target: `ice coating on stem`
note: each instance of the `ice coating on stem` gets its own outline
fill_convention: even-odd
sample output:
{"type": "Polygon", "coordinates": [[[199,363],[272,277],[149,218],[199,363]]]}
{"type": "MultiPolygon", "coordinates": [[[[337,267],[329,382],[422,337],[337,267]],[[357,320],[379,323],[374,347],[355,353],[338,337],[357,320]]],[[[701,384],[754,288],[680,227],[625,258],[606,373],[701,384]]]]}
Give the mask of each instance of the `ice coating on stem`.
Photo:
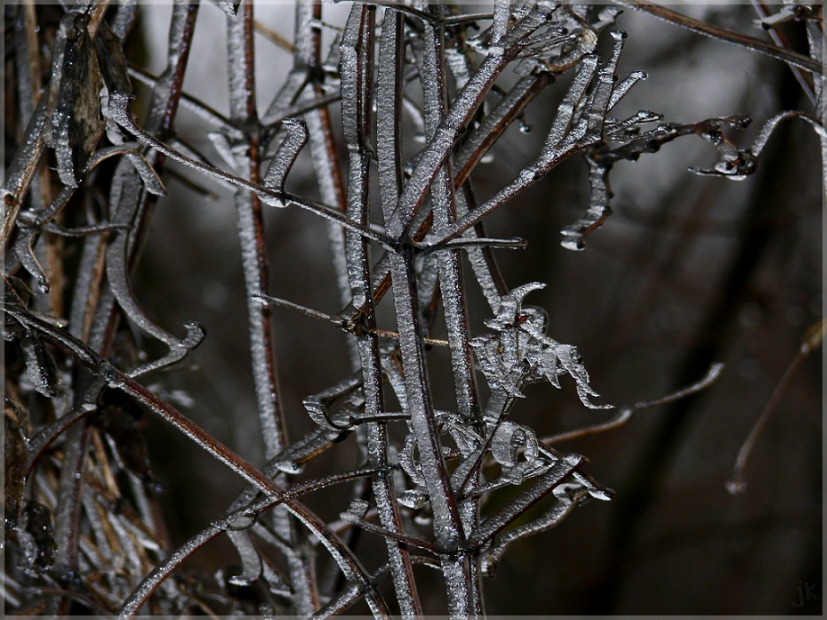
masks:
{"type": "Polygon", "coordinates": [[[140,141],[152,147],[170,158],[213,177],[220,182],[251,190],[263,200],[281,200],[317,214],[349,230],[353,230],[387,247],[391,242],[387,235],[352,223],[341,213],[325,205],[316,204],[286,193],[275,192],[260,185],[197,160],[178,151],[144,131],[136,123],[128,111],[129,96],[114,95],[111,107],[113,118],[122,127],[140,141]]]}
{"type": "MultiPolygon", "coordinates": [[[[619,38],[605,63],[596,57],[600,31],[616,17],[616,9],[498,0],[493,26],[475,36],[466,25],[491,22],[491,15],[469,15],[452,7],[356,5],[324,63],[320,62],[321,32],[329,27],[317,2],[304,0],[297,5],[293,69],[261,125],[255,115],[251,5],[236,6],[238,17],[230,17],[231,120],[179,92],[193,7],[176,4],[169,42],[170,65],[159,78],[129,70],[155,89],[150,117],[141,128],[128,113],[125,89],[113,88],[102,108],[114,143],[136,135],[141,145],[123,144],[93,153],[82,175],[110,156],[123,156],[112,179],[110,203],[93,210],[87,225],[59,226],[56,217],[73,193],[65,190],[46,209],[29,160],[15,162],[4,208],[18,226],[13,260],[46,282],[37,261],[47,243],[37,243],[43,232],[59,234],[113,233],[85,240],[74,292],[69,340],[13,303],[8,317],[51,345],[58,342],[73,366],[86,366],[115,389],[139,392],[128,373],[98,367],[97,353],[109,349],[116,300],[107,283],[102,247],[112,240],[122,254],[116,269],[133,264],[148,217],[145,193],[164,191],[156,167],[166,153],[200,175],[236,189],[239,211],[256,204],[256,196],[269,206],[298,205],[328,220],[342,312],[335,316],[310,313],[347,331],[351,366],[342,382],[305,399],[314,428],[268,455],[267,467],[258,472],[159,402],[150,406],[250,482],[216,526],[211,525],[138,588],[144,601],[154,589],[168,588],[157,600],[173,605],[185,599],[173,575],[204,540],[227,531],[237,544],[243,572],[230,580],[277,594],[302,615],[324,617],[366,597],[377,616],[389,613],[376,590],[392,580],[403,617],[421,616],[411,566],[420,563],[444,571],[452,615],[466,617],[483,612],[479,574],[496,563],[510,542],[554,526],[584,497],[609,498],[575,463],[541,443],[514,406],[527,384],[540,380],[568,389],[561,375],[570,374],[585,405],[595,396],[576,348],[551,340],[544,311],[522,304],[538,282],[511,290],[495,266],[496,251],[519,246],[519,240],[489,238],[483,220],[571,155],[583,155],[590,167],[592,195],[588,211],[563,234],[576,247],[609,215],[609,174],[614,161],[637,158],[680,136],[697,135],[717,147],[723,161],[712,172],[740,178],[752,164],[748,151],[730,143],[721,131],[743,124],[736,118],[640,129],[660,116],[644,112],[619,120],[606,115],[642,76],[638,71],[615,83],[619,38]],[[308,463],[323,453],[335,459],[348,449],[364,465],[358,485],[340,489],[344,507],[353,497],[352,522],[386,542],[387,558],[372,575],[350,561],[351,527],[337,540],[339,523],[327,524],[295,502],[290,507],[310,529],[286,534],[280,514],[263,513],[303,493],[357,478],[355,471],[319,477],[308,463]],[[539,154],[490,200],[478,205],[471,179],[491,147],[515,121],[523,127],[534,97],[559,76],[578,71],[539,154]],[[178,99],[217,129],[211,136],[227,166],[214,167],[176,135],[172,122],[178,99]],[[286,194],[283,183],[304,141],[308,143],[322,205],[286,194]],[[494,316],[472,340],[463,299],[475,282],[460,269],[466,255],[494,316]],[[334,557],[328,577],[315,582],[311,537],[315,535],[334,557]],[[498,489],[519,500],[508,512],[498,509],[479,527],[485,504],[498,489]],[[435,381],[453,383],[451,411],[438,411],[429,391],[435,381]],[[515,527],[513,522],[543,496],[551,508],[535,521],[515,527]],[[278,580],[269,563],[271,553],[282,554],[291,570],[289,584],[278,580]],[[429,361],[450,351],[452,378],[434,373],[429,361]],[[481,413],[474,385],[479,371],[492,391],[481,413]],[[379,308],[383,329],[378,328],[377,307],[392,286],[397,315],[379,308]],[[402,162],[402,139],[420,142],[421,151],[402,162]],[[277,150],[261,181],[257,176],[266,149],[277,150]],[[389,411],[384,398],[393,391],[403,411],[389,411]],[[388,228],[370,222],[369,214],[379,206],[388,228]],[[444,317],[448,335],[444,341],[431,333],[444,317]],[[377,59],[374,41],[377,16],[383,19],[377,59]],[[383,255],[371,260],[369,239],[382,245],[383,255]],[[297,131],[291,116],[304,115],[308,130],[297,131]],[[520,80],[498,79],[505,67],[513,68],[520,80]],[[335,107],[341,97],[344,113],[340,134],[335,107]],[[12,215],[27,191],[24,214],[12,215]],[[297,566],[314,578],[303,581],[297,566]],[[273,139],[286,128],[287,140],[273,139]]],[[[100,528],[109,528],[128,538],[132,556],[157,544],[121,515],[101,518],[95,495],[79,495],[95,536],[80,539],[80,562],[96,568],[114,561],[100,528]]],[[[274,230],[267,240],[253,210],[239,226],[250,287],[244,298],[261,315],[266,314],[266,272],[251,278],[255,244],[278,243],[282,231],[274,230]]],[[[66,412],[31,444],[39,452],[96,408],[90,402],[66,412]]],[[[73,429],[67,469],[88,488],[81,462],[87,440],[73,429]]],[[[604,422],[546,440],[570,439],[623,424],[637,405],[604,422]]],[[[36,153],[42,124],[54,120],[46,110],[23,144],[36,153]]],[[[148,524],[151,505],[132,479],[133,494],[148,524]]],[[[773,118],[750,149],[757,156],[778,120],[773,118]]],[[[29,338],[20,351],[34,369],[38,349],[29,338]]],[[[54,389],[44,374],[24,389],[54,389]]],[[[81,483],[65,490],[60,502],[69,506],[81,483]]],[[[272,404],[275,390],[259,390],[259,397],[272,404]]],[[[72,382],[64,367],[58,380],[61,389],[72,382]]],[[[61,541],[78,533],[62,524],[61,541]]],[[[530,118],[535,130],[542,130],[539,116],[530,118]]],[[[265,334],[266,320],[252,327],[265,334]]],[[[142,569],[132,557],[129,572],[142,569]]],[[[116,443],[105,443],[118,459],[116,443]]]]}
{"type": "MultiPolygon", "coordinates": [[[[468,325],[469,321],[465,299],[463,277],[458,252],[449,251],[440,253],[437,257],[439,276],[449,342],[457,405],[460,415],[471,423],[478,422],[479,408],[468,325]]],[[[426,129],[432,138],[443,118],[447,93],[444,78],[442,29],[431,29],[430,37],[426,32],[423,53],[423,91],[426,107],[426,129]]],[[[450,168],[446,167],[438,171],[431,192],[434,230],[437,234],[456,219],[456,200],[450,168]]]]}
{"type": "Polygon", "coordinates": [[[476,544],[481,544],[491,539],[528,509],[548,494],[579,466],[583,462],[583,457],[578,455],[567,455],[559,460],[529,488],[520,493],[517,497],[499,512],[483,521],[479,529],[471,541],[476,544]]]}
{"type": "Polygon", "coordinates": [[[602,126],[601,110],[605,110],[610,95],[614,64],[618,55],[618,50],[612,60],[603,71],[602,76],[589,97],[587,92],[597,71],[598,59],[595,55],[588,55],[583,59],[571,86],[558,110],[541,153],[533,163],[525,167],[513,181],[478,208],[462,217],[444,230],[432,243],[440,245],[462,234],[499,208],[516,195],[541,179],[560,162],[574,153],[595,143],[600,137],[594,133],[602,126]],[[590,115],[581,120],[587,110],[590,115]],[[591,108],[587,106],[591,97],[592,103],[591,108]]]}
{"type": "MultiPolygon", "coordinates": [[[[287,132],[287,136],[279,146],[263,178],[263,185],[268,188],[283,192],[284,182],[300,151],[308,140],[308,132],[307,125],[299,119],[286,119],[281,123],[287,132]]],[[[285,206],[282,204],[276,205],[269,202],[270,206],[285,206]]]]}
{"type": "MultiPolygon", "coordinates": [[[[352,8],[340,44],[341,81],[344,135],[348,148],[348,188],[346,205],[348,218],[363,225],[368,223],[369,211],[368,195],[369,159],[365,142],[372,116],[371,76],[374,58],[374,11],[357,5],[352,8]]],[[[402,535],[403,527],[390,477],[387,473],[389,440],[385,424],[369,423],[365,431],[367,462],[379,471],[371,480],[377,509],[382,526],[389,535],[385,540],[396,595],[403,618],[422,616],[408,550],[400,547],[393,537],[402,535]]],[[[345,235],[345,265],[353,306],[361,313],[360,328],[356,341],[363,388],[365,416],[379,416],[386,410],[382,389],[382,358],[375,332],[377,327],[367,245],[362,238],[347,231],[345,235]]],[[[383,126],[379,119],[377,131],[377,142],[385,147],[396,139],[397,126],[383,126]]],[[[401,48],[395,45],[388,31],[388,39],[383,38],[382,48],[395,55],[387,64],[395,68],[400,62],[401,48]]],[[[380,165],[380,195],[384,204],[388,199],[388,175],[393,173],[380,165]]],[[[380,91],[377,109],[397,105],[388,99],[390,92],[380,91]]],[[[385,14],[385,24],[402,22],[389,11],[385,14]]],[[[350,506],[364,514],[367,504],[357,503],[350,506]]],[[[394,151],[390,151],[392,168],[398,170],[398,161],[393,160],[394,151]]],[[[391,82],[396,79],[392,71],[391,82]]]]}
{"type": "Polygon", "coordinates": [[[227,518],[228,530],[227,534],[237,551],[242,564],[242,569],[240,574],[229,576],[229,582],[235,585],[242,586],[249,585],[258,579],[263,571],[261,558],[253,543],[249,533],[245,531],[236,531],[251,526],[254,520],[245,516],[232,515],[227,518]]]}
{"type": "Polygon", "coordinates": [[[503,54],[488,55],[471,78],[457,94],[422,153],[399,199],[394,215],[386,223],[388,232],[393,238],[409,231],[410,223],[423,200],[431,182],[463,131],[497,78],[509,63],[510,55],[518,51],[519,40],[543,24],[555,7],[542,1],[518,21],[503,39],[503,54]]]}
{"type": "Polygon", "coordinates": [[[574,508],[582,501],[586,494],[579,485],[562,484],[552,491],[557,500],[545,514],[528,524],[509,530],[498,538],[497,542],[484,553],[482,571],[488,576],[493,576],[497,564],[509,546],[514,542],[553,528],[569,515],[574,508]],[[574,486],[575,494],[563,493],[558,493],[559,489],[568,491],[568,486],[574,486]]]}
{"type": "MultiPolygon", "coordinates": [[[[184,358],[188,352],[197,347],[205,337],[205,332],[201,326],[196,323],[186,323],[187,335],[182,340],[165,331],[146,315],[134,296],[128,274],[128,236],[121,231],[107,249],[106,273],[114,296],[120,306],[131,320],[142,330],[166,344],[169,348],[169,355],[131,370],[131,375],[135,377],[150,371],[174,364],[184,358]]],[[[120,219],[120,213],[116,213],[116,221],[122,225],[130,222],[120,219]]]]}
{"type": "Polygon", "coordinates": [[[608,105],[608,109],[613,109],[619,102],[631,89],[635,85],[648,77],[646,73],[642,71],[633,71],[629,76],[615,86],[612,92],[608,105]]]}

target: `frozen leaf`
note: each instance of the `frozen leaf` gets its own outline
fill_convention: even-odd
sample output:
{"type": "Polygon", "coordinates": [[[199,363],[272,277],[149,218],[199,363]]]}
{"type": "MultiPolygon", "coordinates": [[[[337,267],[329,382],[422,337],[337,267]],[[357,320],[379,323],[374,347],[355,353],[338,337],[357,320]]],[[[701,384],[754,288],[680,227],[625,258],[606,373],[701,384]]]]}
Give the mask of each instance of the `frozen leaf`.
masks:
{"type": "Polygon", "coordinates": [[[513,328],[520,322],[521,316],[520,312],[523,299],[531,292],[545,288],[546,284],[538,282],[532,282],[520,286],[512,290],[507,294],[502,296],[499,309],[495,318],[484,321],[486,326],[501,332],[513,328]]]}
{"type": "MultiPolygon", "coordinates": [[[[156,195],[164,195],[166,190],[158,174],[141,153],[140,145],[136,143],[126,143],[121,141],[114,146],[98,149],[90,158],[84,173],[87,174],[107,159],[123,155],[127,158],[143,181],[148,191],[156,195]]],[[[47,209],[39,214],[36,221],[37,225],[44,225],[56,216],[74,194],[66,187],[47,209]]],[[[123,222],[124,227],[128,226],[123,222]]]]}
{"type": "Polygon", "coordinates": [[[442,413],[438,418],[441,428],[449,433],[456,444],[462,456],[466,459],[479,448],[483,441],[479,434],[467,420],[456,414],[448,412],[439,412],[442,413]]]}
{"type": "Polygon", "coordinates": [[[102,79],[107,91],[131,94],[133,90],[128,74],[128,64],[124,54],[121,41],[110,27],[106,21],[100,21],[94,42],[97,50],[102,79]]]}
{"type": "Polygon", "coordinates": [[[612,91],[608,106],[609,110],[613,109],[619,102],[631,89],[634,85],[648,77],[646,73],[642,71],[634,71],[626,78],[615,86],[612,91]]]}
{"type": "Polygon", "coordinates": [[[47,144],[54,148],[61,182],[70,187],[76,187],[80,180],[80,175],[96,145],[103,130],[104,122],[101,115],[100,92],[103,84],[95,47],[86,28],[84,15],[77,13],[68,13],[62,18],[55,46],[52,68],[52,82],[49,87],[47,104],[51,115],[51,121],[44,137],[47,144]]]}
{"type": "Polygon", "coordinates": [[[525,368],[518,364],[507,365],[504,359],[505,352],[499,337],[492,335],[484,335],[472,339],[470,343],[474,351],[481,369],[491,389],[495,390],[499,389],[516,398],[525,398],[519,389],[520,384],[525,374],[525,368]]]}
{"type": "Polygon", "coordinates": [[[23,511],[22,529],[17,531],[23,547],[23,553],[19,561],[22,569],[30,574],[35,575],[51,567],[54,561],[57,548],[54,537],[51,511],[44,505],[36,501],[30,500],[26,505],[23,511]]]}
{"type": "Polygon", "coordinates": [[[19,216],[17,224],[19,233],[13,244],[10,254],[16,257],[28,273],[31,274],[41,293],[48,293],[50,289],[49,281],[36,255],[36,245],[39,231],[36,220],[32,222],[33,214],[28,211],[22,211],[19,216]]]}
{"type": "Polygon", "coordinates": [[[589,376],[585,368],[582,363],[582,359],[574,346],[566,345],[558,346],[559,354],[558,358],[563,369],[576,381],[578,394],[582,402],[592,408],[611,408],[610,405],[595,406],[588,401],[588,396],[599,396],[589,385],[589,376]]]}
{"type": "Polygon", "coordinates": [[[293,443],[292,445],[283,451],[269,464],[267,468],[274,469],[289,474],[298,474],[302,472],[306,462],[328,450],[348,435],[349,430],[331,430],[324,428],[319,428],[293,443]]]}
{"type": "Polygon", "coordinates": [[[361,392],[362,386],[361,373],[356,373],[331,387],[304,399],[303,404],[310,418],[321,428],[333,431],[346,430],[352,426],[352,417],[351,412],[346,410],[335,415],[331,414],[330,407],[336,402],[353,394],[357,391],[361,392]]]}
{"type": "Polygon", "coordinates": [[[143,181],[146,188],[149,193],[160,196],[166,194],[165,188],[158,174],[139,152],[131,151],[126,153],[126,156],[133,165],[143,181]]]}
{"type": "Polygon", "coordinates": [[[589,385],[589,376],[574,346],[561,344],[547,336],[547,317],[543,309],[521,305],[525,296],[532,291],[542,289],[545,285],[536,281],[516,288],[503,297],[495,318],[485,321],[485,325],[498,331],[498,335],[486,335],[475,338],[471,343],[474,349],[482,371],[492,389],[501,389],[514,396],[521,396],[519,389],[523,383],[543,379],[560,389],[559,374],[567,373],[575,380],[579,397],[582,403],[591,408],[609,408],[592,404],[588,397],[597,395],[589,385]]]}
{"type": "Polygon", "coordinates": [[[263,560],[249,529],[256,523],[258,514],[250,505],[230,513],[224,520],[229,539],[236,548],[242,563],[241,573],[230,575],[227,580],[231,584],[242,587],[250,585],[261,577],[266,581],[271,592],[284,596],[289,593],[289,589],[282,578],[263,560]]]}
{"type": "Polygon", "coordinates": [[[109,99],[111,93],[123,93],[129,96],[133,91],[128,74],[127,62],[122,49],[122,42],[105,21],[101,21],[95,39],[95,44],[103,82],[103,87],[100,92],[101,115],[106,121],[106,128],[107,136],[113,144],[121,144],[124,139],[123,134],[117,124],[110,118],[109,109],[109,99]]]}

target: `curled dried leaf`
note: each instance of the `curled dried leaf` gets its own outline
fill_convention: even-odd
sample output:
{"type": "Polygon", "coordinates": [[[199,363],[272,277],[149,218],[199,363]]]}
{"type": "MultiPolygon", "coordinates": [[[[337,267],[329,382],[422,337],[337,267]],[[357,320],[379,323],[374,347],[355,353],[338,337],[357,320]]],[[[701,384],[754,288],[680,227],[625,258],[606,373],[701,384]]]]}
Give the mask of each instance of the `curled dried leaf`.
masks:
{"type": "Polygon", "coordinates": [[[55,45],[52,67],[52,81],[48,90],[47,106],[51,117],[44,136],[46,144],[54,148],[58,166],[58,176],[63,184],[74,188],[79,183],[81,174],[103,131],[104,123],[101,113],[100,93],[103,83],[95,46],[86,27],[86,15],[72,12],[62,17],[55,45]]]}

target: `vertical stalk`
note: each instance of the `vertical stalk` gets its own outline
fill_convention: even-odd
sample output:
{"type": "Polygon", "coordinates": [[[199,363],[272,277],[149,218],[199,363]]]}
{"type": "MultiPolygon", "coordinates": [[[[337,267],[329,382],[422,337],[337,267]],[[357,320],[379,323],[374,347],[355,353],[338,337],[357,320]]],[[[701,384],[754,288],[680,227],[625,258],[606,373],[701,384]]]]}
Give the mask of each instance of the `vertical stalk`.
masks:
{"type": "Polygon", "coordinates": [[[452,617],[467,617],[473,612],[470,603],[470,584],[461,559],[456,554],[464,539],[461,517],[452,492],[441,450],[426,363],[422,328],[419,321],[419,307],[413,253],[405,248],[390,255],[393,294],[397,319],[407,404],[413,432],[416,440],[420,463],[434,516],[434,535],[440,547],[446,551],[441,560],[448,596],[449,612],[452,617]]]}
{"type": "MultiPolygon", "coordinates": [[[[478,422],[479,412],[471,348],[469,344],[467,309],[465,303],[464,287],[458,250],[438,251],[439,274],[452,361],[458,407],[460,415],[472,424],[478,422]]],[[[443,42],[443,28],[433,27],[425,38],[422,82],[424,96],[426,129],[432,138],[444,113],[446,96],[443,42]]],[[[456,218],[456,201],[451,171],[451,159],[448,158],[444,167],[437,172],[431,191],[434,233],[438,234],[456,218]]]]}
{"type": "MultiPolygon", "coordinates": [[[[330,111],[326,105],[304,113],[308,129],[309,148],[322,201],[343,211],[347,210],[343,177],[337,154],[330,111]]],[[[324,96],[322,78],[314,76],[321,74],[321,31],[322,9],[321,4],[314,0],[300,0],[296,6],[296,65],[304,69],[310,82],[303,98],[309,100],[324,96]]],[[[331,255],[342,306],[349,304],[351,293],[347,269],[344,232],[340,226],[331,222],[327,224],[331,255]]],[[[352,366],[358,369],[359,357],[353,337],[348,336],[352,366]]]]}
{"type": "MultiPolygon", "coordinates": [[[[265,456],[268,461],[279,453],[285,444],[281,406],[275,362],[270,309],[256,301],[254,295],[267,294],[268,266],[262,206],[258,197],[247,190],[239,189],[234,195],[248,308],[249,336],[257,404],[265,456]]],[[[258,121],[255,103],[252,34],[252,5],[246,1],[239,9],[237,16],[228,16],[228,64],[231,120],[245,129],[244,148],[235,151],[236,165],[255,183],[259,183],[259,144],[258,121]]]]}
{"type": "MultiPolygon", "coordinates": [[[[362,225],[368,225],[368,192],[370,159],[366,143],[371,130],[371,81],[373,70],[375,8],[357,4],[352,8],[342,43],[342,112],[345,139],[348,144],[349,176],[347,211],[349,218],[362,225]]],[[[385,410],[382,388],[383,383],[374,302],[372,292],[367,239],[348,231],[345,236],[348,277],[354,306],[361,310],[366,329],[357,339],[358,351],[361,366],[366,415],[377,415],[385,410]]],[[[366,437],[368,465],[378,471],[372,478],[374,496],[381,523],[389,531],[402,534],[403,528],[391,482],[388,458],[388,439],[386,422],[375,422],[367,425],[366,437]]],[[[395,11],[387,10],[382,32],[382,50],[384,62],[379,67],[383,75],[390,71],[389,79],[396,87],[395,92],[381,92],[376,112],[386,120],[393,119],[391,140],[396,140],[399,118],[398,94],[401,54],[401,21],[395,11]]],[[[386,538],[390,569],[401,613],[404,618],[420,617],[422,613],[408,551],[402,548],[391,538],[386,538]]],[[[398,149],[382,155],[390,159],[391,175],[398,179],[398,149]]],[[[394,191],[393,187],[384,187],[384,191],[394,191]]],[[[382,178],[388,177],[383,169],[382,178]]]]}
{"type": "MultiPolygon", "coordinates": [[[[14,22],[15,74],[18,86],[18,110],[20,125],[32,118],[41,99],[42,85],[40,55],[35,6],[30,2],[17,6],[18,13],[14,22]]],[[[59,316],[63,315],[62,264],[60,257],[60,250],[63,244],[61,238],[48,234],[46,243],[34,245],[33,250],[37,260],[44,268],[49,288],[49,297],[36,296],[33,301],[39,311],[59,316]]],[[[39,211],[51,203],[53,194],[47,168],[41,160],[37,168],[37,174],[32,178],[30,195],[31,211],[39,211]]]]}
{"type": "MultiPolygon", "coordinates": [[[[441,563],[447,590],[449,614],[453,617],[468,617],[474,615],[474,608],[470,573],[466,569],[464,561],[456,552],[465,540],[460,513],[454,498],[442,454],[441,445],[432,401],[423,340],[424,333],[421,324],[413,248],[403,241],[401,247],[389,255],[392,286],[398,329],[407,404],[411,427],[417,444],[419,459],[434,516],[434,535],[439,546],[445,550],[441,563]]],[[[396,204],[383,200],[382,208],[387,232],[392,238],[402,238],[419,202],[415,200],[408,203],[405,197],[417,193],[417,188],[411,188],[411,178],[396,204]]],[[[423,154],[432,149],[433,142],[424,149],[423,154]]],[[[343,74],[352,69],[343,64],[343,74]]]]}
{"type": "MultiPolygon", "coordinates": [[[[808,42],[810,50],[810,55],[819,65],[824,66],[824,62],[827,57],[827,38],[824,31],[824,10],[822,6],[820,19],[806,20],[806,29],[808,42]]],[[[825,98],[824,80],[816,78],[817,74],[813,73],[813,81],[815,98],[816,116],[824,122],[827,117],[827,98],[825,98]]],[[[821,150],[822,196],[827,192],[827,137],[819,131],[819,138],[821,150]]]]}
{"type": "MultiPolygon", "coordinates": [[[[437,257],[439,278],[450,350],[458,413],[470,425],[482,431],[473,359],[469,339],[469,326],[459,250],[439,251],[437,257]]],[[[446,97],[443,28],[426,26],[424,40],[422,78],[426,131],[430,140],[435,137],[436,130],[445,113],[446,97]]],[[[456,203],[450,156],[436,175],[431,190],[434,233],[438,234],[456,218],[456,203]]],[[[465,554],[464,569],[469,576],[469,614],[476,616],[483,613],[481,572],[478,558],[465,554]]],[[[477,500],[462,502],[460,506],[465,536],[471,537],[478,525],[479,517],[477,500]]]]}
{"type": "MultiPolygon", "coordinates": [[[[266,252],[266,238],[261,203],[258,196],[246,190],[238,190],[234,196],[248,309],[248,329],[257,407],[266,461],[275,458],[286,446],[286,435],[280,397],[270,308],[256,301],[257,297],[268,292],[268,262],[266,252]]],[[[237,16],[227,16],[228,67],[230,99],[230,119],[245,130],[243,149],[235,150],[236,164],[254,183],[259,184],[260,144],[260,125],[256,108],[253,41],[254,27],[252,1],[240,5],[237,16]]],[[[287,512],[282,509],[274,512],[275,526],[280,535],[291,542],[292,552],[286,556],[294,592],[295,611],[302,616],[312,614],[319,604],[309,558],[299,550],[298,533],[287,512]]]]}

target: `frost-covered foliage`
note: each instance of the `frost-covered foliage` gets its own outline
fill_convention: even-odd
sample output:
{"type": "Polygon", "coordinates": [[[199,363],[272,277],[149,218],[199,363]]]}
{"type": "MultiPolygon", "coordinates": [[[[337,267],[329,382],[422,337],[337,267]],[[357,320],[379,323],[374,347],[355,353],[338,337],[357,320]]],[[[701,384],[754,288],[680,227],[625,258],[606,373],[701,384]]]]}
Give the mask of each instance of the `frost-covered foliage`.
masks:
{"type": "MultiPolygon", "coordinates": [[[[652,110],[616,118],[614,108],[646,74],[618,71],[626,35],[614,29],[618,7],[499,0],[484,14],[438,4],[355,3],[329,49],[322,49],[325,7],[306,1],[296,5],[292,71],[266,109],[255,99],[252,3],[219,2],[226,15],[229,114],[225,116],[182,91],[197,14],[216,7],[176,3],[172,13],[166,70],[154,77],[130,62],[126,51],[139,7],[134,3],[6,7],[7,51],[15,61],[5,84],[16,110],[8,132],[22,136],[6,170],[3,192],[6,368],[6,604],[13,613],[187,613],[332,615],[363,601],[375,616],[422,616],[421,566],[442,573],[447,613],[458,618],[484,614],[482,584],[512,542],[556,526],[590,498],[607,501],[613,494],[590,475],[585,457],[560,452],[519,419],[519,402],[538,381],[575,392],[584,408],[605,410],[575,345],[558,342],[545,310],[523,302],[545,283],[508,284],[496,267],[496,253],[522,247],[521,240],[488,237],[484,221],[572,156],[588,167],[591,199],[580,219],[562,230],[562,246],[578,251],[611,213],[610,173],[615,162],[635,160],[682,136],[696,136],[715,145],[721,159],[694,172],[742,179],[752,173],[770,133],[782,120],[801,116],[825,135],[816,117],[788,111],[770,120],[750,148],[739,148],[730,134],[751,122],[741,115],[674,124],[652,110]],[[147,376],[180,363],[208,337],[197,323],[161,326],[143,309],[130,284],[170,160],[184,164],[197,184],[233,187],[248,315],[249,348],[265,462],[257,466],[235,453],[147,386],[147,376]],[[169,543],[139,425],[137,406],[167,421],[249,484],[217,519],[177,548],[169,543]],[[279,232],[263,228],[263,211],[272,207],[305,210],[327,222],[339,288],[328,296],[347,305],[334,317],[269,294],[266,248],[279,232]],[[351,373],[305,397],[303,411],[288,410],[281,400],[273,336],[273,306],[293,308],[341,328],[350,349],[351,373]],[[542,147],[514,178],[483,200],[473,189],[477,167],[543,91],[552,87],[563,90],[542,147]],[[194,575],[180,568],[197,550],[225,534],[237,552],[215,576],[194,575]],[[219,157],[201,155],[176,128],[175,118],[184,107],[214,126],[208,137],[219,157]],[[284,184],[302,151],[309,151],[320,200],[289,193],[284,184]],[[303,495],[332,487],[341,489],[340,520],[325,520],[302,503],[303,495]],[[356,467],[309,476],[304,473],[309,461],[336,450],[348,454],[356,467]],[[367,562],[355,544],[357,530],[384,540],[384,558],[367,562]],[[455,399],[448,411],[435,407],[433,382],[452,382],[455,399]],[[477,287],[490,305],[484,317],[469,317],[468,294],[477,287]],[[285,431],[297,416],[308,416],[315,428],[290,442],[285,431]],[[152,94],[139,121],[132,79],[149,85],[152,94]],[[439,354],[449,356],[452,377],[433,377],[428,361],[439,354]],[[376,307],[392,304],[393,329],[380,329],[376,307]],[[328,557],[337,569],[332,579],[319,574],[328,557]],[[447,338],[435,337],[437,319],[443,319],[447,338]],[[341,105],[341,122],[329,111],[341,105]]],[[[595,426],[584,411],[584,433],[613,428],[632,414],[627,406],[611,422],[595,426]]],[[[789,51],[782,59],[812,70],[812,60],[789,51]]]]}

